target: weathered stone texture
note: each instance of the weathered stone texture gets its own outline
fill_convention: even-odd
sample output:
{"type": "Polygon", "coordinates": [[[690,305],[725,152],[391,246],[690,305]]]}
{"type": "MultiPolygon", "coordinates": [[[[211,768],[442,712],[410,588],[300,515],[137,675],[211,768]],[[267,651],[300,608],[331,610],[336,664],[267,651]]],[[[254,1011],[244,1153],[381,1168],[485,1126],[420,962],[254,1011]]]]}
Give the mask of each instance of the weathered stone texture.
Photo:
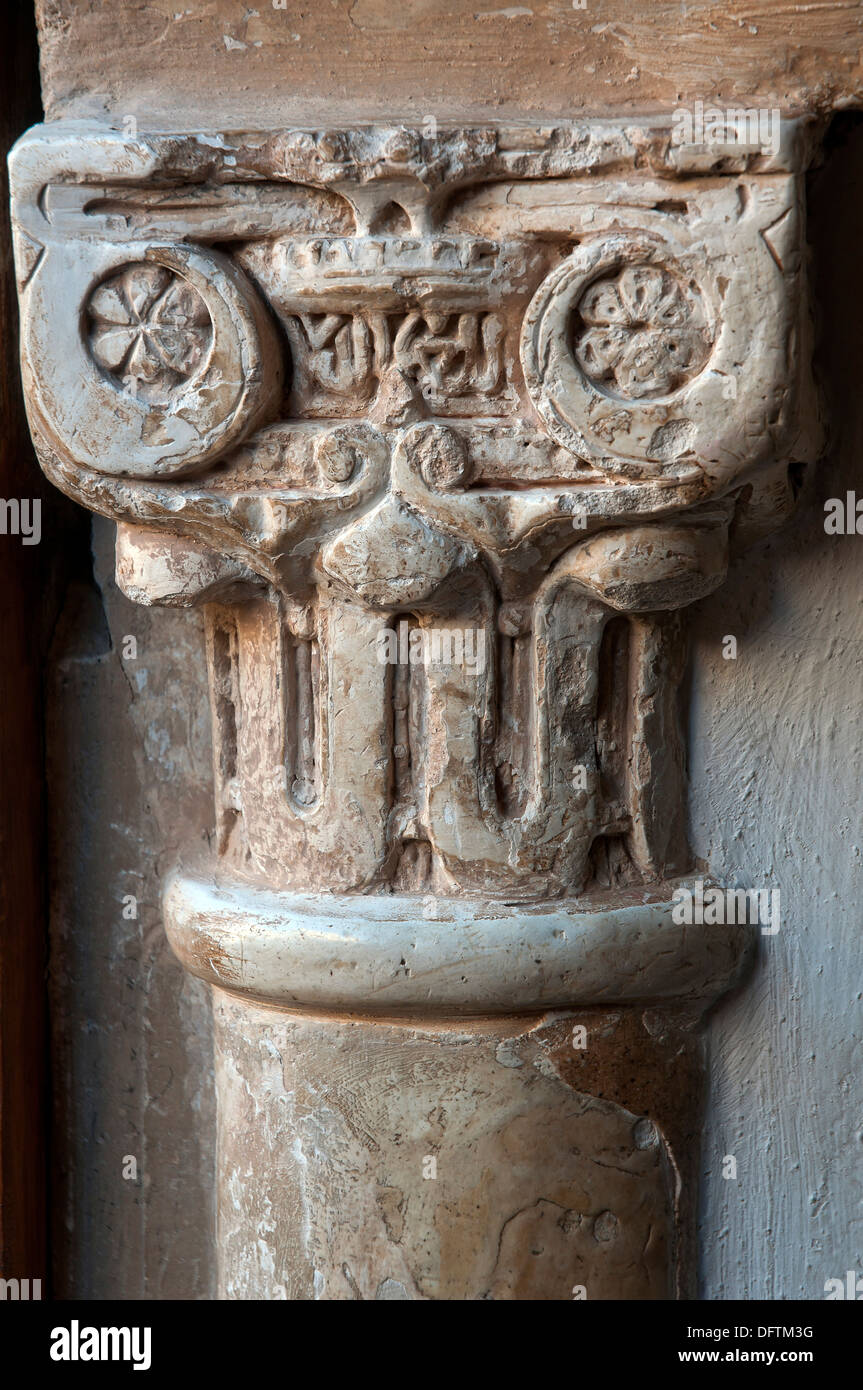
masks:
{"type": "MultiPolygon", "coordinates": [[[[222,1254],[222,1295],[229,1298],[308,1299],[496,1299],[547,1300],[673,1297],[680,1274],[674,1236],[675,1174],[662,1134],[644,1114],[579,1091],[567,1077],[576,1017],[516,1018],[493,1024],[442,1027],[282,1016],[218,994],[215,1001],[219,1079],[219,1243],[222,1254]]],[[[597,1032],[615,1033],[614,1015],[591,1020],[597,1032]]],[[[624,1067],[649,1060],[638,1055],[625,1058],[624,1067]]],[[[602,1049],[592,1036],[587,1056],[602,1049]]],[[[687,1074],[678,1057],[678,1085],[687,1074]]]]}
{"type": "Polygon", "coordinates": [[[692,0],[683,7],[675,0],[587,0],[582,9],[568,0],[537,0],[514,6],[468,0],[342,0],[332,4],[262,3],[252,8],[226,0],[184,6],[169,0],[39,0],[44,98],[48,117],[95,117],[119,123],[132,116],[154,128],[222,128],[253,123],[270,128],[325,120],[402,119],[497,120],[514,114],[537,118],[658,110],[700,99],[726,106],[761,104],[792,111],[859,103],[863,89],[863,17],[854,3],[765,0],[755,8],[740,1],[692,0]]]}

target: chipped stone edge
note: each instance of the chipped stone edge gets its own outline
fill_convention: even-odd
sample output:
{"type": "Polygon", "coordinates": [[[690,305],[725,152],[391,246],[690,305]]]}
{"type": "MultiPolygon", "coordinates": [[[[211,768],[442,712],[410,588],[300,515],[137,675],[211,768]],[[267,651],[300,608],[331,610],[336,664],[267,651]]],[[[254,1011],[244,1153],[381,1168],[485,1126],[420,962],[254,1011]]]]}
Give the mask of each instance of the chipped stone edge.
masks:
{"type": "Polygon", "coordinates": [[[572,121],[453,125],[441,123],[436,134],[427,137],[419,124],[383,122],[329,128],[293,126],[282,131],[151,131],[133,136],[93,121],[58,121],[33,126],[19,140],[8,155],[14,202],[39,210],[41,190],[50,183],[118,181],[135,185],[160,177],[187,183],[216,179],[247,182],[277,180],[326,187],[401,174],[426,184],[471,179],[566,177],[629,170],[675,177],[711,174],[803,172],[817,159],[821,124],[812,116],[781,116],[776,153],[743,144],[691,145],[674,143],[671,114],[614,119],[598,117],[572,121]]]}

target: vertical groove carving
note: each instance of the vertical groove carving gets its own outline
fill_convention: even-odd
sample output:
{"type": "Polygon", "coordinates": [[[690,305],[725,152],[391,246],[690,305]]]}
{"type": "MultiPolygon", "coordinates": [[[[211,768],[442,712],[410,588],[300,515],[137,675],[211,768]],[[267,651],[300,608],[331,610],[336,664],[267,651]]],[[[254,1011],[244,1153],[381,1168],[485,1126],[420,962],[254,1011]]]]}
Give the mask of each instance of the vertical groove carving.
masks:
{"type": "Polygon", "coordinates": [[[321,794],[319,741],[320,735],[320,649],[314,630],[314,614],[310,608],[302,608],[283,617],[284,630],[282,644],[281,683],[283,705],[284,759],[287,791],[294,809],[301,813],[310,810],[318,803],[321,794]]]}
{"type": "Polygon", "coordinates": [[[497,747],[495,777],[499,812],[505,820],[520,819],[528,800],[530,781],[530,741],[535,722],[533,715],[531,658],[531,638],[529,634],[518,633],[511,635],[502,632],[497,637],[497,747]]]}
{"type": "Polygon", "coordinates": [[[633,825],[627,842],[634,861],[646,876],[656,877],[685,871],[688,866],[684,804],[685,756],[678,692],[685,668],[686,644],[682,616],[675,612],[650,615],[633,619],[633,663],[637,673],[630,761],[630,801],[633,825]]]}
{"type": "Polygon", "coordinates": [[[226,854],[241,816],[240,792],[237,779],[238,765],[239,699],[239,662],[237,625],[234,610],[212,604],[208,609],[207,632],[208,660],[211,689],[214,767],[217,789],[216,822],[218,853],[226,854]]]}
{"type": "Polygon", "coordinates": [[[627,804],[628,760],[632,703],[634,698],[630,665],[631,623],[626,615],[609,617],[604,629],[599,649],[596,724],[596,747],[600,794],[605,834],[628,827],[627,804]]]}
{"type": "Polygon", "coordinates": [[[420,630],[416,615],[398,614],[391,617],[389,627],[396,635],[398,660],[388,668],[387,702],[392,715],[391,753],[391,804],[388,833],[391,850],[384,873],[396,891],[421,891],[428,887],[432,868],[432,849],[421,813],[424,791],[423,751],[426,703],[426,683],[424,663],[410,659],[410,647],[420,630]]]}

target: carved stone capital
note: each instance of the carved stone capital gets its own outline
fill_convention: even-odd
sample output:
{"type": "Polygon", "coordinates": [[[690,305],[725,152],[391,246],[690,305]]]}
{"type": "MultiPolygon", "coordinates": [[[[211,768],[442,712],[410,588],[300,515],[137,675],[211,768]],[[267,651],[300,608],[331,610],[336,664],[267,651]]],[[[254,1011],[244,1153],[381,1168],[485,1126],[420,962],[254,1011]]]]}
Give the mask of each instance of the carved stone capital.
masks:
{"type": "MultiPolygon", "coordinates": [[[[617,1061],[673,1053],[702,1010],[738,978],[755,930],[746,926],[681,928],[673,919],[674,892],[690,883],[678,690],[685,667],[684,608],[722,584],[730,556],[783,522],[819,441],[810,372],[802,181],[810,140],[806,126],[786,122],[777,154],[737,148],[717,159],[674,143],[668,121],[423,132],[404,128],[137,137],[61,123],[29,132],[12,153],[24,377],[34,438],[45,473],[72,498],[118,521],[117,582],[137,602],[206,606],[215,749],[217,852],[211,861],[180,864],[165,886],[166,929],[186,968],[246,1003],[220,999],[221,1036],[251,1095],[264,1085],[237,1031],[237,1008],[261,1035],[278,1028],[315,1052],[331,1015],[356,1016],[371,1057],[409,1030],[464,1083],[447,1019],[487,1017],[468,1029],[488,1103],[537,1120],[558,1097],[587,1145],[631,1143],[664,1243],[632,1297],[688,1287],[691,1142],[646,1085],[640,1113],[611,1062],[569,1075],[536,1020],[551,1008],[564,1020],[642,1018],[617,1061]],[[488,1035],[513,1071],[500,1095],[481,1040],[488,1035]],[[280,1024],[249,1000],[280,1007],[280,1024]]],[[[348,1278],[314,1208],[310,1273],[293,1270],[290,1297],[370,1297],[394,1280],[405,1297],[567,1297],[576,1282],[614,1290],[601,1247],[643,1234],[636,1208],[596,1226],[589,1250],[571,1232],[613,1209],[575,1215],[575,1180],[549,1138],[549,1153],[517,1181],[522,1209],[549,1200],[500,1246],[500,1214],[513,1192],[494,1192],[485,1256],[454,1296],[457,1244],[397,1256],[387,1212],[364,1225],[365,1274],[348,1278]],[[552,1254],[534,1280],[521,1266],[536,1241],[552,1254]]],[[[266,1164],[273,1184],[299,1183],[282,1151],[326,1121],[303,1112],[271,1139],[266,1164]]],[[[243,1168],[242,1088],[236,1069],[225,1085],[224,1165],[243,1168]]],[[[246,1297],[270,1285],[245,1255],[226,1255],[225,1294],[246,1297]]],[[[381,1176],[372,1163],[344,1200],[364,1208],[381,1176]]],[[[472,1122],[465,1110],[442,1143],[469,1154],[472,1122]]],[[[363,1093],[364,1124],[389,1126],[363,1093]]],[[[244,1222],[257,1221],[262,1192],[253,1186],[244,1222]]],[[[348,1164],[335,1126],[330,1165],[348,1164]]]]}

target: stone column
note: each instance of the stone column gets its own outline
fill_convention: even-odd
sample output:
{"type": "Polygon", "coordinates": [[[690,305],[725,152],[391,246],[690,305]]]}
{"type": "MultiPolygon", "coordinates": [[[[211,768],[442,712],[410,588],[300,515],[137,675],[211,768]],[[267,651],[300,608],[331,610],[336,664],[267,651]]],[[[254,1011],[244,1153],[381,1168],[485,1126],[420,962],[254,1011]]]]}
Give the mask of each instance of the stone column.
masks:
{"type": "Polygon", "coordinates": [[[686,922],[681,907],[704,891],[705,869],[688,858],[680,690],[686,666],[686,607],[721,585],[731,557],[785,520],[802,466],[815,454],[800,194],[808,131],[790,122],[774,154],[731,144],[722,155],[675,143],[668,121],[526,129],[361,129],[135,137],[60,123],[28,133],[12,156],[24,372],[32,430],[45,472],[68,494],[118,521],[117,582],[138,602],[206,606],[215,754],[216,834],[208,857],[185,853],[164,886],[165,928],[184,967],[213,985],[219,1101],[218,1253],[224,1298],[425,1299],[664,1298],[692,1294],[703,1012],[739,979],[759,932],[756,920],[686,922]]]}

